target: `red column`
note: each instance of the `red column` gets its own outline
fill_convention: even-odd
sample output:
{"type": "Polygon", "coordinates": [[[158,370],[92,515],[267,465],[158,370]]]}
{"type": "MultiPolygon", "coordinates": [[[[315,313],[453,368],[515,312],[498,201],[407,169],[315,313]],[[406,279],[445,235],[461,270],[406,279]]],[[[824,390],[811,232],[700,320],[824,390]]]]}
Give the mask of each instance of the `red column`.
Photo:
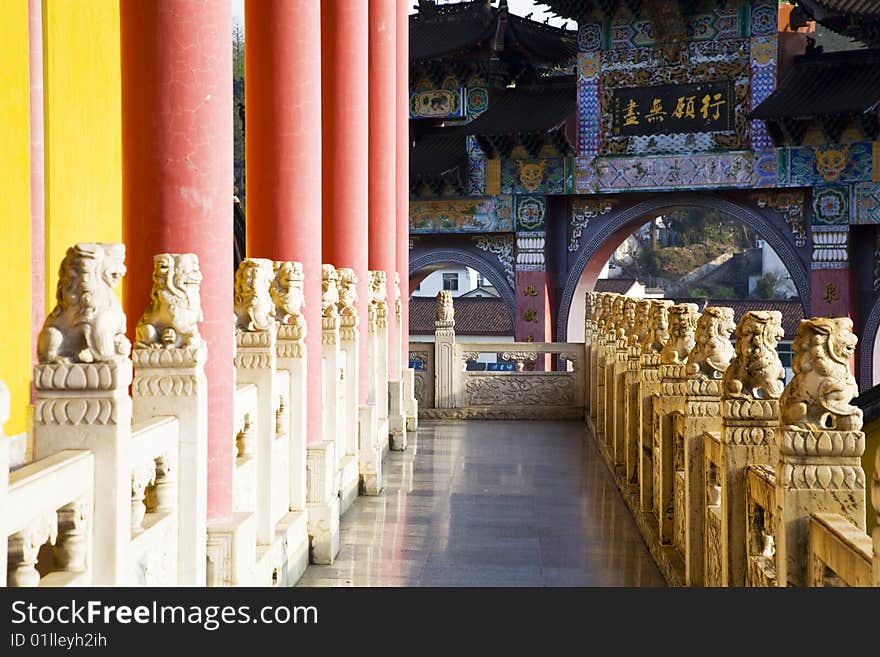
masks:
{"type": "Polygon", "coordinates": [[[338,267],[353,268],[359,278],[358,305],[360,344],[360,403],[367,403],[367,366],[368,238],[368,0],[324,0],[321,4],[321,30],[323,134],[322,193],[323,205],[322,228],[323,261],[338,267]]]}
{"type": "MultiPolygon", "coordinates": [[[[397,115],[396,110],[396,19],[395,0],[369,0],[369,257],[369,269],[387,272],[388,289],[393,294],[396,265],[396,135],[397,115]]],[[[394,306],[392,301],[389,305],[390,314],[388,324],[388,366],[390,380],[398,380],[400,368],[398,350],[393,348],[397,343],[397,330],[394,318],[394,306]]]]}
{"type": "Polygon", "coordinates": [[[161,252],[192,252],[198,255],[203,276],[201,299],[205,319],[200,328],[209,350],[207,369],[209,403],[208,454],[208,521],[226,519],[232,514],[233,441],[232,437],[233,375],[233,227],[232,223],[233,149],[231,6],[228,0],[153,0],[149,2],[124,2],[120,3],[123,131],[123,216],[128,268],[124,289],[130,332],[149,300],[153,254],[161,252]]]}
{"type": "Polygon", "coordinates": [[[409,180],[409,42],[407,3],[397,1],[396,42],[397,57],[396,68],[397,75],[395,108],[397,119],[396,150],[396,256],[397,270],[400,274],[400,286],[402,306],[402,320],[401,324],[403,349],[401,366],[405,368],[408,364],[409,318],[409,180]]]}
{"type": "Polygon", "coordinates": [[[45,270],[44,173],[43,107],[42,10],[42,0],[29,0],[29,45],[31,176],[31,224],[32,296],[31,319],[32,341],[32,353],[36,353],[36,339],[45,318],[46,274],[45,270]]]}
{"type": "MultiPolygon", "coordinates": [[[[321,215],[321,100],[320,3],[310,0],[249,0],[245,4],[246,96],[247,256],[297,261],[304,265],[305,314],[307,329],[308,368],[311,376],[321,376],[321,231],[317,229],[321,215]]],[[[321,441],[321,386],[315,385],[308,388],[307,433],[309,442],[321,441]]]]}

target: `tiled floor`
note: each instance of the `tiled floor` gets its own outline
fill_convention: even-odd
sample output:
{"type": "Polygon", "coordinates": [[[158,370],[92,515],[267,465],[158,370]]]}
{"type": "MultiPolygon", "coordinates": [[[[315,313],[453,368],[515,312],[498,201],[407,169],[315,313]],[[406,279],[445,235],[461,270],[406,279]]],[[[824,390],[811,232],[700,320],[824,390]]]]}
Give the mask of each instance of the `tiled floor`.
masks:
{"type": "Polygon", "coordinates": [[[390,453],[384,465],[385,491],[378,497],[359,497],[341,522],[341,548],[336,562],[329,566],[310,566],[299,584],[306,586],[663,586],[663,581],[603,463],[580,422],[500,422],[472,421],[456,423],[423,423],[405,453],[390,453]]]}

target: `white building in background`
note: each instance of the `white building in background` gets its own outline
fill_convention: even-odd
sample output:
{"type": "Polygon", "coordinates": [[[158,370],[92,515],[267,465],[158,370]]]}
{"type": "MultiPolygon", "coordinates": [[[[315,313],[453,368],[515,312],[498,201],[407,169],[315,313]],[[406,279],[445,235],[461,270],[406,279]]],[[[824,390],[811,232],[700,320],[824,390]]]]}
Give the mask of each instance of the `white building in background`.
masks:
{"type": "Polygon", "coordinates": [[[761,258],[762,270],[760,275],[754,275],[749,277],[749,294],[752,294],[758,281],[763,275],[772,274],[776,276],[778,281],[776,287],[777,295],[781,298],[786,299],[799,296],[797,290],[787,269],[775,251],[761,239],[757,239],[756,244],[757,248],[761,249],[761,258]]]}
{"type": "Polygon", "coordinates": [[[435,298],[440,290],[449,290],[453,297],[499,297],[498,292],[492,283],[476,270],[465,266],[451,266],[433,272],[420,282],[418,286],[411,291],[411,297],[428,297],[435,298]]]}

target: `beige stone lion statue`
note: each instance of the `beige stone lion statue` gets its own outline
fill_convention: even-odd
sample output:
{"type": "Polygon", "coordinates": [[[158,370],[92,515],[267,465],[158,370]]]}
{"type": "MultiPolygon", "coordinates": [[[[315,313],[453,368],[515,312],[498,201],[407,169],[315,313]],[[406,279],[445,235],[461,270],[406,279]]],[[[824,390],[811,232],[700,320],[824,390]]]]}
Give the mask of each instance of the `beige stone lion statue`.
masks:
{"type": "Polygon", "coordinates": [[[385,302],[387,298],[387,275],[385,271],[381,270],[370,270],[371,303],[377,304],[381,302],[385,302]]]}
{"type": "Polygon", "coordinates": [[[337,305],[339,301],[338,276],[337,270],[333,265],[327,264],[322,264],[322,318],[333,318],[338,317],[338,310],[337,305]]]}
{"type": "Polygon", "coordinates": [[[635,316],[628,337],[628,347],[640,347],[649,329],[649,316],[651,305],[650,300],[644,299],[640,299],[636,302],[635,309],[635,316]]]}
{"type": "Polygon", "coordinates": [[[849,402],[860,393],[849,365],[859,339],[852,333],[853,323],[850,318],[813,318],[800,322],[793,345],[794,354],[792,364],[794,376],[780,396],[780,405],[783,424],[814,430],[827,429],[848,431],[861,429],[863,424],[863,411],[849,402]]]}
{"type": "Polygon", "coordinates": [[[136,346],[193,347],[202,343],[197,324],[204,319],[200,303],[200,285],[202,278],[197,255],[191,253],[181,254],[162,253],[154,256],[153,283],[150,303],[137,325],[135,332],[136,346]]]}
{"type": "Polygon", "coordinates": [[[37,351],[39,362],[78,362],[87,363],[105,361],[128,356],[132,347],[125,335],[126,317],[116,296],[114,290],[126,272],[125,260],[125,245],[117,243],[79,243],[68,249],[59,269],[59,278],[56,290],[56,305],[47,318],[38,336],[37,351]]]}
{"type": "Polygon", "coordinates": [[[275,319],[282,324],[294,324],[301,315],[305,302],[303,291],[303,284],[304,276],[302,264],[298,262],[284,261],[275,261],[273,265],[274,276],[270,288],[270,296],[273,302],[275,319]]]}
{"type": "Polygon", "coordinates": [[[358,291],[357,286],[359,280],[353,268],[337,268],[338,278],[337,285],[339,294],[338,307],[340,316],[353,316],[357,314],[358,291]]]}
{"type": "Polygon", "coordinates": [[[642,345],[642,354],[659,354],[662,350],[669,338],[669,331],[668,310],[672,303],[671,301],[658,299],[652,299],[650,309],[648,315],[648,327],[642,345]]]}
{"type": "Polygon", "coordinates": [[[784,334],[781,324],[781,313],[777,311],[749,311],[742,316],[735,330],[735,355],[722,378],[722,395],[727,398],[748,397],[759,399],[777,399],[783,392],[785,372],[776,350],[777,344],[784,334]]]}
{"type": "Polygon", "coordinates": [[[273,261],[261,258],[245,258],[241,262],[235,276],[234,295],[234,307],[237,330],[251,332],[269,330],[274,324],[274,307],[269,290],[273,277],[273,261]]]}
{"type": "Polygon", "coordinates": [[[704,309],[697,323],[694,339],[696,343],[687,358],[688,366],[688,373],[692,376],[717,380],[722,378],[724,372],[728,367],[735,353],[733,345],[730,338],[736,327],[733,310],[728,307],[710,306],[704,309]]]}
{"type": "Polygon", "coordinates": [[[670,336],[660,352],[660,363],[665,364],[685,363],[695,344],[694,335],[699,315],[698,305],[691,303],[674,304],[668,309],[669,329],[670,336]]]}
{"type": "Polygon", "coordinates": [[[438,292],[436,299],[436,322],[454,322],[454,306],[451,291],[447,290],[442,290],[438,292]]]}

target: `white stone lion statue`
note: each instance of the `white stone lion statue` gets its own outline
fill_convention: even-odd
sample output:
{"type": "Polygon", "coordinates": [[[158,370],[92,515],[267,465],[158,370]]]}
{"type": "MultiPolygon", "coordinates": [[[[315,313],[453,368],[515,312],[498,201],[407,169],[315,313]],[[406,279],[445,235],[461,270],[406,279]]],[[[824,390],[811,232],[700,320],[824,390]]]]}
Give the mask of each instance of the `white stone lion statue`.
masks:
{"type": "Polygon", "coordinates": [[[274,323],[274,308],[269,290],[273,277],[273,262],[267,259],[259,258],[245,258],[241,262],[235,276],[234,295],[234,307],[237,330],[251,332],[268,330],[274,323]]]}
{"type": "Polygon", "coordinates": [[[327,264],[322,264],[322,317],[327,318],[338,317],[338,312],[337,305],[339,301],[338,278],[338,274],[336,269],[333,265],[327,264]]]}
{"type": "Polygon", "coordinates": [[[747,397],[758,399],[778,399],[784,388],[785,372],[776,350],[777,344],[784,334],[781,324],[781,313],[777,311],[749,311],[742,316],[735,332],[735,355],[722,378],[722,395],[728,398],[747,397]]]}
{"type": "Polygon", "coordinates": [[[37,351],[39,362],[78,362],[87,363],[111,360],[129,355],[132,346],[125,335],[126,317],[116,296],[114,290],[125,273],[125,245],[117,243],[78,243],[68,249],[59,269],[59,278],[56,290],[56,306],[48,316],[38,336],[37,351]]]}
{"type": "Polygon", "coordinates": [[[164,347],[194,347],[202,343],[197,324],[204,319],[200,303],[200,285],[202,278],[197,255],[191,253],[179,254],[164,253],[154,256],[153,285],[150,304],[137,324],[135,332],[136,346],[141,347],[160,345],[164,347]]]}
{"type": "Polygon", "coordinates": [[[357,308],[358,296],[357,285],[359,280],[353,268],[337,268],[338,279],[337,283],[339,298],[337,306],[341,316],[352,316],[357,314],[357,308]]]}
{"type": "Polygon", "coordinates": [[[370,270],[371,302],[377,304],[381,302],[385,302],[387,298],[387,275],[385,271],[381,270],[370,270]]]}
{"type": "Polygon", "coordinates": [[[699,316],[698,305],[691,303],[682,303],[671,306],[668,311],[670,334],[660,353],[660,363],[665,364],[685,363],[695,344],[694,335],[699,316]]]}
{"type": "Polygon", "coordinates": [[[859,339],[852,333],[853,323],[850,318],[813,318],[800,322],[793,346],[794,354],[792,364],[794,375],[779,399],[783,424],[814,430],[828,429],[849,431],[861,429],[863,424],[863,411],[849,402],[860,393],[849,365],[859,339]]]}
{"type": "Polygon", "coordinates": [[[694,339],[696,343],[687,358],[688,366],[688,373],[692,376],[717,380],[722,378],[724,372],[728,367],[735,354],[733,345],[730,338],[736,327],[733,310],[728,307],[710,306],[705,308],[697,323],[694,339]]]}
{"type": "Polygon", "coordinates": [[[294,324],[297,318],[301,316],[305,301],[302,287],[304,278],[302,263],[287,261],[275,261],[273,265],[274,275],[270,289],[270,296],[273,302],[275,319],[282,324],[294,324]]]}
{"type": "Polygon", "coordinates": [[[635,316],[628,337],[628,347],[640,347],[649,329],[649,316],[651,305],[651,301],[644,299],[640,299],[636,302],[635,311],[635,316]]]}
{"type": "Polygon", "coordinates": [[[436,299],[436,322],[454,322],[454,306],[451,291],[447,290],[442,290],[438,292],[436,299]]]}

